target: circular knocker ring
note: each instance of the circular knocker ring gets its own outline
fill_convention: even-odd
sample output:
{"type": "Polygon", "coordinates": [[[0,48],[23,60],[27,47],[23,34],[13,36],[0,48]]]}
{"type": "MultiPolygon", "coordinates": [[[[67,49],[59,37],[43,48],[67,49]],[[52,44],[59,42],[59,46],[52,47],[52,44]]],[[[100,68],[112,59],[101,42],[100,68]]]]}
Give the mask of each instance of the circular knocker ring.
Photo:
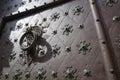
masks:
{"type": "Polygon", "coordinates": [[[34,45],[36,45],[36,41],[39,35],[40,37],[42,32],[41,29],[40,30],[39,26],[31,26],[33,27],[29,27],[27,28],[25,33],[24,33],[20,39],[19,45],[20,43],[20,48],[25,51],[27,50],[31,50],[29,49],[33,48],[34,45]]]}
{"type": "Polygon", "coordinates": [[[31,49],[35,44],[37,37],[37,35],[33,32],[28,32],[24,33],[20,39],[19,45],[20,43],[20,48],[25,51],[31,49]]]}

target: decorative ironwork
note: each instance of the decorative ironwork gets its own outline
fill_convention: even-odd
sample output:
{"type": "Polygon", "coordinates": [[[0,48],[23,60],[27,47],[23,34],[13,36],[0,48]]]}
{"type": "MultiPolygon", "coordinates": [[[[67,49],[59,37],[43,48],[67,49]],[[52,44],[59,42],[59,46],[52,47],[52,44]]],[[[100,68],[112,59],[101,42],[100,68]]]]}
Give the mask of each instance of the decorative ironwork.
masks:
{"type": "Polygon", "coordinates": [[[62,28],[63,32],[63,35],[67,35],[67,36],[71,33],[73,32],[73,25],[71,25],[67,24],[67,26],[66,24],[64,28],[62,28]]]}
{"type": "Polygon", "coordinates": [[[113,21],[117,21],[116,22],[120,21],[120,16],[114,16],[113,19],[113,21]]]}
{"type": "Polygon", "coordinates": [[[39,45],[37,46],[36,47],[36,55],[37,53],[39,57],[43,57],[46,53],[45,49],[43,49],[43,47],[39,45]]]}
{"type": "Polygon", "coordinates": [[[14,74],[13,79],[14,80],[21,80],[22,79],[21,74],[22,76],[22,71],[21,73],[20,69],[17,69],[14,74]]]}
{"type": "Polygon", "coordinates": [[[92,48],[90,47],[90,43],[87,43],[86,41],[82,41],[79,43],[80,44],[76,46],[79,48],[80,54],[82,51],[83,55],[86,55],[86,53],[91,51],[92,48]]]}
{"type": "Polygon", "coordinates": [[[16,58],[16,54],[14,50],[10,55],[9,58],[9,60],[10,62],[16,58]]]}
{"type": "Polygon", "coordinates": [[[52,51],[52,56],[55,57],[57,56],[55,55],[59,55],[61,51],[60,52],[60,47],[59,47],[56,45],[54,45],[52,51]]]}
{"type": "Polygon", "coordinates": [[[77,80],[77,76],[76,75],[77,69],[75,69],[71,66],[69,67],[67,67],[64,72],[64,76],[65,80],[77,80]]]}
{"type": "Polygon", "coordinates": [[[105,1],[106,6],[112,7],[113,5],[114,4],[115,4],[119,1],[117,0],[103,0],[104,3],[105,1]]]}
{"type": "Polygon", "coordinates": [[[76,6],[73,10],[74,15],[80,15],[80,13],[83,13],[84,9],[83,10],[83,6],[77,5],[79,6],[76,6]]]}
{"type": "Polygon", "coordinates": [[[26,71],[25,76],[26,79],[30,78],[30,72],[28,71],[26,71]]]}
{"type": "Polygon", "coordinates": [[[41,80],[45,80],[46,78],[45,73],[46,75],[46,70],[45,70],[42,68],[38,70],[37,73],[36,79],[41,80]]]}
{"type": "Polygon", "coordinates": [[[20,40],[20,46],[22,50],[27,50],[35,45],[35,41],[36,41],[38,36],[40,36],[42,32],[40,28],[38,26],[34,26],[32,27],[28,27],[25,32],[25,34],[23,34],[20,40]]]}
{"type": "Polygon", "coordinates": [[[16,30],[18,30],[22,28],[23,26],[23,24],[21,23],[19,23],[16,28],[16,30]]]}
{"type": "Polygon", "coordinates": [[[60,13],[55,12],[55,13],[52,14],[50,19],[52,20],[50,21],[55,21],[60,18],[60,13]]]}

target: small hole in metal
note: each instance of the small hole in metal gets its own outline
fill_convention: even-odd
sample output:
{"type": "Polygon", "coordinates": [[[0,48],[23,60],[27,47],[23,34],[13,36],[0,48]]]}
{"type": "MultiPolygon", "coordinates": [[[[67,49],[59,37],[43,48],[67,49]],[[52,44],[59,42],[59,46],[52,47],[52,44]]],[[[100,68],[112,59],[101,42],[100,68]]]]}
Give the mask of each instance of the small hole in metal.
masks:
{"type": "Polygon", "coordinates": [[[94,0],[93,2],[92,0],[92,4],[95,4],[94,0]]]}
{"type": "Polygon", "coordinates": [[[103,40],[102,44],[106,44],[105,40],[104,42],[103,40]]]}
{"type": "Polygon", "coordinates": [[[95,20],[98,22],[101,20],[97,19],[95,20]]]}

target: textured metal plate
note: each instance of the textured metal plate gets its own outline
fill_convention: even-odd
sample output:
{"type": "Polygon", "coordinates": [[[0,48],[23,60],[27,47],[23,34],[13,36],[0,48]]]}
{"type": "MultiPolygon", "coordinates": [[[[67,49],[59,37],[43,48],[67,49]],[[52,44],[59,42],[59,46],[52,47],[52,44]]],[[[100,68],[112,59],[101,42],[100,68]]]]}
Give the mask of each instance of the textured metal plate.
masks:
{"type": "MultiPolygon", "coordinates": [[[[9,72],[9,76],[8,80],[12,80],[14,73],[17,70],[15,69],[19,69],[24,73],[21,75],[22,79],[20,80],[25,80],[25,73],[26,71],[30,71],[31,77],[27,80],[36,80],[35,78],[37,74],[38,68],[39,70],[42,66],[46,71],[46,80],[52,80],[51,72],[54,70],[54,71],[58,72],[58,77],[54,80],[65,80],[63,71],[67,68],[65,67],[73,66],[78,71],[74,74],[78,75],[78,76],[77,80],[108,80],[107,76],[105,72],[105,67],[104,67],[102,54],[98,39],[97,34],[95,27],[93,15],[90,6],[89,0],[73,0],[71,1],[53,8],[50,8],[44,11],[19,19],[12,21],[7,22],[1,36],[0,43],[0,70],[3,74],[0,79],[1,80],[5,80],[5,74],[9,72]],[[33,62],[29,67],[26,65],[22,65],[22,62],[19,56],[22,53],[19,44],[19,40],[21,36],[28,26],[35,26],[33,25],[37,25],[44,29],[45,34],[44,32],[42,36],[44,40],[40,42],[43,46],[47,46],[48,50],[49,55],[51,51],[54,45],[56,45],[60,47],[60,54],[55,56],[55,58],[50,55],[44,56],[46,57],[40,58],[34,58],[33,62]],[[81,41],[85,41],[90,44],[91,49],[92,48],[90,52],[86,52],[86,55],[83,55],[82,51],[79,55],[79,48],[76,46],[79,45],[81,41]],[[63,35],[64,30],[63,29],[67,24],[73,26],[72,29],[73,31],[68,34],[70,35],[63,35]],[[74,8],[78,6],[83,7],[84,11],[80,13],[78,10],[79,15],[78,15],[74,12],[74,8]],[[87,69],[91,71],[91,75],[90,77],[84,76],[84,69],[87,69]],[[10,62],[9,59],[9,55],[13,53],[15,51],[16,55],[15,56],[16,58],[10,62]],[[53,18],[56,20],[51,20],[51,15],[55,15],[53,14],[58,13],[60,17],[58,18],[53,18]],[[66,47],[71,47],[71,51],[70,52],[66,52],[66,47]],[[53,31],[57,30],[57,34],[53,35],[53,31]],[[20,25],[22,22],[22,27],[18,28],[17,25],[20,25]],[[79,26],[83,24],[83,29],[79,26]],[[15,39],[18,39],[16,43],[15,39]],[[46,19],[45,21],[43,20],[46,19]],[[10,43],[9,41],[10,38],[10,43]]],[[[112,21],[113,16],[117,15],[120,16],[120,12],[118,11],[120,7],[119,4],[116,5],[110,8],[106,7],[101,0],[98,0],[99,5],[103,19],[103,22],[105,22],[106,26],[105,28],[106,32],[109,36],[110,45],[115,53],[115,58],[117,62],[115,66],[116,66],[120,67],[119,63],[120,61],[119,48],[116,47],[114,39],[118,36],[119,32],[119,23],[120,22],[116,23],[112,21]]],[[[33,6],[40,6],[54,1],[52,0],[37,0],[30,2],[29,1],[29,0],[4,0],[0,2],[1,7],[0,12],[1,10],[0,17],[2,20],[2,17],[7,15],[11,13],[17,13],[18,11],[23,12],[21,11],[26,11],[26,7],[28,10],[36,7],[33,6]],[[11,6],[10,10],[6,10],[11,6]],[[25,1],[25,2],[23,6],[23,2],[25,1]]]]}

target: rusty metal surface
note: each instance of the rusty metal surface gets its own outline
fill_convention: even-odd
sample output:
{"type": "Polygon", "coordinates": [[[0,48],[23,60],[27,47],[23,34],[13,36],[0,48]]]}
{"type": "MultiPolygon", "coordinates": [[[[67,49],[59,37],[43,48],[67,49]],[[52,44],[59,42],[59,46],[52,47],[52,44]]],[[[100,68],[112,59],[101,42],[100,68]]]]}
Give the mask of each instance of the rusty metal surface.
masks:
{"type": "MultiPolygon", "coordinates": [[[[12,80],[14,75],[14,72],[19,68],[22,72],[22,79],[20,80],[25,80],[26,71],[29,71],[31,76],[28,80],[36,80],[35,77],[37,76],[37,72],[42,66],[46,71],[46,80],[52,80],[52,76],[51,75],[53,70],[57,72],[57,78],[54,80],[65,80],[64,73],[65,68],[71,66],[76,69],[78,71],[74,74],[77,75],[77,80],[108,80],[107,76],[103,62],[102,51],[101,51],[97,34],[95,27],[93,15],[91,10],[90,5],[88,0],[74,0],[54,8],[51,8],[42,12],[37,13],[21,19],[12,21],[6,23],[2,36],[0,40],[0,58],[1,56],[0,63],[0,70],[3,74],[4,75],[0,76],[0,80],[5,80],[5,74],[9,72],[9,78],[6,79],[8,80],[12,80]],[[48,51],[48,55],[42,58],[35,58],[30,66],[27,66],[27,64],[23,65],[23,61],[19,58],[21,57],[18,55],[22,53],[20,48],[19,41],[23,33],[29,25],[30,26],[34,26],[35,24],[43,28],[44,32],[42,36],[43,40],[40,40],[40,44],[47,47],[48,51]],[[79,49],[77,46],[81,41],[85,41],[88,43],[90,43],[91,51],[87,51],[85,56],[82,52],[79,55],[79,49]],[[49,55],[55,44],[60,47],[60,53],[58,56],[57,54],[55,58],[53,56],[49,55]],[[64,29],[63,29],[67,24],[72,25],[72,30],[74,30],[69,33],[69,35],[63,35],[64,29]],[[77,11],[75,14],[74,9],[78,6],[83,7],[84,11],[77,15],[77,11]],[[16,55],[15,56],[16,58],[10,62],[9,59],[9,55],[13,53],[15,51],[16,55]],[[84,70],[87,69],[91,71],[91,76],[84,76],[84,70]],[[58,18],[51,20],[51,14],[52,16],[56,12],[60,14],[58,18]],[[71,47],[71,51],[67,52],[66,51],[66,47],[71,47]],[[22,27],[16,27],[21,23],[22,23],[22,27]],[[56,31],[57,29],[57,34],[53,34],[53,31],[56,31]],[[83,26],[81,29],[81,24],[83,24],[83,26]],[[10,43],[9,41],[8,39],[10,39],[10,43]],[[47,19],[44,21],[42,20],[47,19]],[[28,25],[25,24],[28,23],[28,25]]],[[[26,10],[26,8],[28,9],[35,8],[34,5],[37,6],[44,5],[46,1],[48,3],[54,1],[52,0],[40,0],[32,1],[30,4],[29,0],[28,1],[27,0],[25,5],[21,6],[20,5],[22,1],[20,0],[15,0],[9,1],[6,3],[7,0],[2,1],[4,2],[0,2],[1,5],[5,5],[1,8],[2,13],[0,15],[2,17],[11,13],[14,13],[20,11],[20,12],[26,10]],[[17,7],[12,7],[8,12],[7,7],[11,6],[15,6],[15,4],[19,4],[18,5],[17,7]]],[[[116,28],[113,29],[114,26],[109,28],[109,34],[111,38],[110,40],[113,40],[113,36],[115,37],[119,32],[120,31],[116,28]],[[110,34],[114,34],[112,33],[116,34],[115,36],[110,34]]],[[[115,54],[118,58],[116,58],[119,64],[119,50],[119,49],[114,46],[114,42],[111,43],[114,48],[115,54]]],[[[102,12],[105,19],[103,20],[109,21],[109,17],[106,18],[107,15],[103,12],[102,12]]],[[[104,8],[105,9],[101,8],[102,11],[105,10],[106,6],[101,6],[102,2],[98,0],[100,4],[99,6],[104,8]]],[[[116,10],[120,8],[115,8],[116,10]]],[[[115,14],[117,15],[118,14],[119,15],[120,13],[115,14]]],[[[118,24],[119,26],[119,23],[115,23],[118,24]]]]}

